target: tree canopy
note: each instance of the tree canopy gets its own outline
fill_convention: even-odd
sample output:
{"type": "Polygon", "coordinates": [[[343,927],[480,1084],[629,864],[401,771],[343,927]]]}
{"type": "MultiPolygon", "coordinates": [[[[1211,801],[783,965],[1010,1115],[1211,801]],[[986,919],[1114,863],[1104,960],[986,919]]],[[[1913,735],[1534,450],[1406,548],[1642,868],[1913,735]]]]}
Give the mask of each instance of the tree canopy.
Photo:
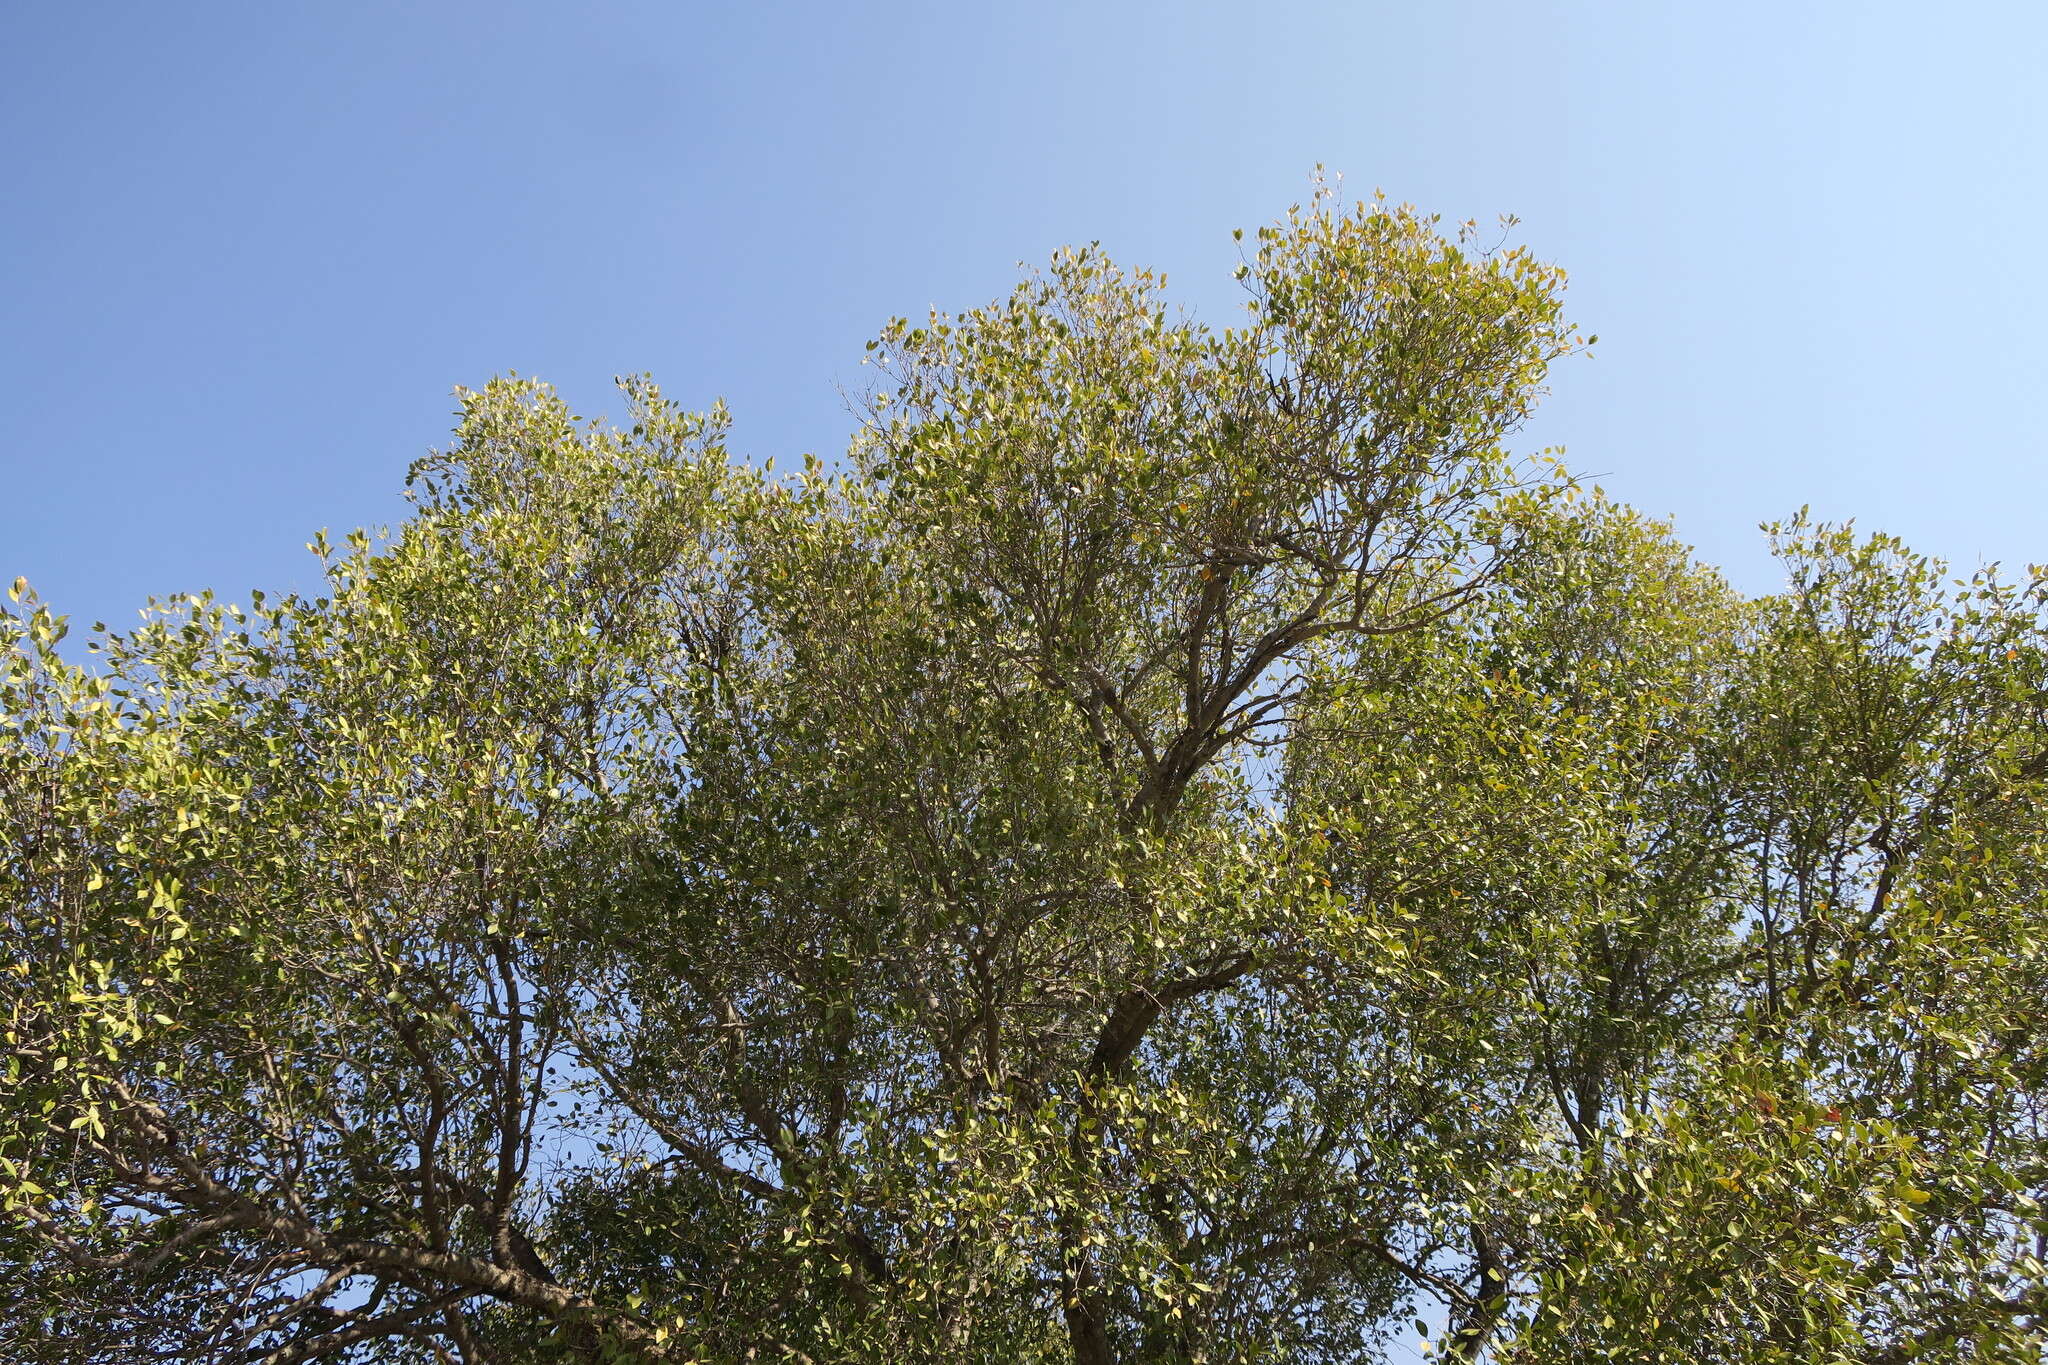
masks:
{"type": "Polygon", "coordinates": [[[1554,361],[1580,348],[1556,268],[1399,207],[1316,199],[1244,244],[1242,323],[1214,330],[1168,308],[1159,278],[1071,249],[987,309],[891,324],[870,348],[879,379],[846,458],[782,475],[728,455],[724,411],[693,414],[632,379],[622,420],[587,420],[525,378],[464,392],[453,446],[413,467],[410,518],[387,535],[318,541],[325,595],[165,601],[81,665],[59,647],[64,622],[17,582],[0,661],[0,1017],[0,1354],[23,1361],[1323,1363],[1376,1360],[1424,1319],[1441,1358],[1511,1362],[2038,1362],[2047,1328],[2043,1006],[2048,994],[2048,577],[1954,577],[1894,540],[1796,518],[1772,530],[1787,586],[1746,598],[1650,521],[1511,446],[1554,361]]]}

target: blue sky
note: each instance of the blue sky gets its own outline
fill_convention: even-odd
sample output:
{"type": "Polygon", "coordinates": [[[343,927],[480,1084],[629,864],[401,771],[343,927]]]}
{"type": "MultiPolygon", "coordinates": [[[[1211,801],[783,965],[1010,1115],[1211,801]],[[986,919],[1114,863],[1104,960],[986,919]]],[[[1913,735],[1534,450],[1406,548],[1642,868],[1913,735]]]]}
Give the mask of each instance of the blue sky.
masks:
{"type": "Polygon", "coordinates": [[[1099,239],[1119,259],[1168,269],[1177,296],[1220,322],[1234,305],[1232,228],[1266,222],[1304,194],[1315,163],[1451,218],[1519,214],[1522,240],[1573,272],[1573,315],[1603,338],[1595,357],[1564,365],[1528,445],[1559,444],[1617,495],[1660,514],[1752,591],[1775,582],[1754,524],[1809,504],[1961,561],[2042,559],[2044,279],[2031,246],[2045,215],[2048,8],[2037,4],[1459,3],[924,4],[15,4],[0,51],[0,577],[23,573],[75,621],[127,622],[148,593],[310,586],[310,532],[393,520],[406,463],[447,435],[453,387],[513,369],[554,380],[583,411],[608,407],[612,374],[646,369],[687,404],[731,403],[741,451],[756,458],[841,449],[850,426],[837,386],[859,384],[862,342],[890,315],[983,303],[1061,243],[1099,239]]]}

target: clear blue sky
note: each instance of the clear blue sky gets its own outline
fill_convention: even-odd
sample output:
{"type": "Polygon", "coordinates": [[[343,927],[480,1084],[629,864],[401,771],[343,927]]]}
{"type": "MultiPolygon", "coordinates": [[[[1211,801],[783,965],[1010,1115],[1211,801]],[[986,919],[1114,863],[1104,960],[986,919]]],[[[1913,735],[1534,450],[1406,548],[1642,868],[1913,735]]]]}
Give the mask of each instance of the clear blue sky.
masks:
{"type": "Polygon", "coordinates": [[[394,519],[405,464],[447,434],[451,389],[511,368],[553,380],[584,410],[607,407],[611,374],[647,369],[691,405],[728,398],[750,457],[840,450],[849,426],[836,385],[859,383],[861,342],[889,315],[983,303],[1060,243],[1099,239],[1120,259],[1169,269],[1175,294],[1221,321],[1234,302],[1232,228],[1267,221],[1304,193],[1314,163],[1454,218],[1520,214],[1523,240],[1572,271],[1575,315],[1603,338],[1596,357],[1565,366],[1530,445],[1559,442],[1619,496],[1662,514],[1752,591],[1774,583],[1754,523],[1809,503],[1963,561],[2044,559],[2041,398],[2048,291],[2033,242],[2047,216],[2048,5],[2010,4],[1318,3],[484,4],[11,4],[0,49],[0,577],[24,573],[77,622],[125,622],[148,593],[309,586],[308,534],[394,519]]]}

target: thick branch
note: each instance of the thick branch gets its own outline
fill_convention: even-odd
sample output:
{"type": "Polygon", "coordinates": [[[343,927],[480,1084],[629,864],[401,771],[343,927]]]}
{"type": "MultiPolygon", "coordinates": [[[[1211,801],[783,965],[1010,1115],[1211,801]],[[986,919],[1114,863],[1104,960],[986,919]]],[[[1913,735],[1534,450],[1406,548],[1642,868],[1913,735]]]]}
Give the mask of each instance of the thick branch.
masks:
{"type": "Polygon", "coordinates": [[[1091,1061],[1091,1068],[1099,1075],[1120,1074],[1164,1009],[1174,1003],[1232,983],[1251,970],[1257,961],[1251,953],[1237,953],[1202,974],[1129,990],[1118,998],[1102,1028],[1091,1061]]]}

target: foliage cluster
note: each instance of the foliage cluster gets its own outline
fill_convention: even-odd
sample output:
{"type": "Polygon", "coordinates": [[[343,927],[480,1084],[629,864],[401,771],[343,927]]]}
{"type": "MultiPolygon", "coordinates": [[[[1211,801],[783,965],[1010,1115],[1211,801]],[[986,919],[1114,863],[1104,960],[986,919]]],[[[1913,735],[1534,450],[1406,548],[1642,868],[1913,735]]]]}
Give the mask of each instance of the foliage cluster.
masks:
{"type": "Polygon", "coordinates": [[[464,393],[455,445],[414,468],[412,517],[389,538],[324,541],[325,596],[167,602],[80,667],[58,648],[63,624],[18,583],[0,662],[0,1354],[21,1361],[1329,1362],[1370,1361],[1425,1316],[1452,1360],[1773,1362],[2038,1361],[2044,1329],[2048,580],[1953,579],[1894,541],[1796,520],[1775,530],[1788,587],[1744,599],[1652,523],[1508,449],[1552,361],[1578,348],[1556,269],[1404,210],[1318,201],[1256,234],[1241,269],[1249,318],[1220,332],[1170,312],[1155,278],[1076,249],[983,311],[891,325],[871,348],[883,377],[847,461],[780,477],[727,457],[723,412],[689,415],[637,380],[622,424],[580,419],[546,386],[516,378],[464,393]]]}

